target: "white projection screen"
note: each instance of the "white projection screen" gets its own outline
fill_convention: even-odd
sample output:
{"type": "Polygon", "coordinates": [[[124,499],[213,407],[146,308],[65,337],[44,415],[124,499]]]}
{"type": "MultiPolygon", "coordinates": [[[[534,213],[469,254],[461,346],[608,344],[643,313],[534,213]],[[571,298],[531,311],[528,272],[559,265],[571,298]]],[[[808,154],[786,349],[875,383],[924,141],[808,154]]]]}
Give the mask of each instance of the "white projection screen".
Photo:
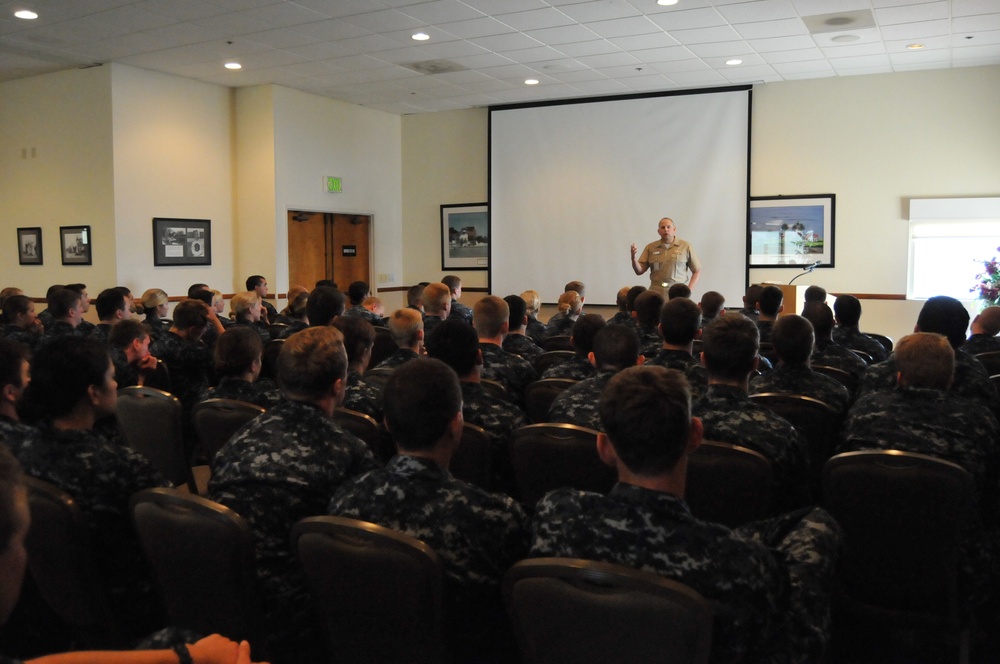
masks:
{"type": "Polygon", "coordinates": [[[534,288],[545,303],[555,303],[567,281],[580,280],[586,284],[588,304],[614,305],[618,289],[627,285],[649,285],[649,275],[636,276],[630,266],[629,247],[634,242],[639,248],[659,238],[655,230],[661,217],[673,218],[680,238],[692,244],[704,267],[692,297],[697,300],[707,289],[722,292],[729,306],[741,304],[747,277],[747,226],[751,89],[747,86],[650,96],[593,99],[526,106],[502,106],[490,108],[490,292],[501,297],[534,288]]]}

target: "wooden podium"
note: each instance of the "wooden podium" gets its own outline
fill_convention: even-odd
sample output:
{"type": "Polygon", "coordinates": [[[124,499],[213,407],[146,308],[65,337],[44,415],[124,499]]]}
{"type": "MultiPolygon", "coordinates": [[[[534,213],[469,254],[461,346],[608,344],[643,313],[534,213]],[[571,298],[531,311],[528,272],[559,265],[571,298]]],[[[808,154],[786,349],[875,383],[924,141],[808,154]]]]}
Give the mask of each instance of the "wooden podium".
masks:
{"type": "Polygon", "coordinates": [[[800,286],[797,284],[785,284],[769,283],[763,282],[762,286],[772,285],[777,287],[783,292],[783,310],[779,316],[800,313],[803,307],[804,301],[804,295],[807,285],[800,286]]]}

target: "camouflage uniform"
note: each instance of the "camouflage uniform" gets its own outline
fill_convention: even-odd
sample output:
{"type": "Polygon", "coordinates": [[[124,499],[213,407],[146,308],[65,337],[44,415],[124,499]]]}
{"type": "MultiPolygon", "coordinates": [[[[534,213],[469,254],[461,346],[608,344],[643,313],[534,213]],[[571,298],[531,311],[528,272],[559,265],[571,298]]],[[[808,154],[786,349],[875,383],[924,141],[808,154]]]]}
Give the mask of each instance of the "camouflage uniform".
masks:
{"type": "Polygon", "coordinates": [[[154,344],[169,332],[170,322],[162,319],[147,316],[142,322],[147,325],[150,330],[151,347],[154,344]]]}
{"type": "Polygon", "coordinates": [[[527,336],[523,334],[510,334],[505,337],[502,347],[504,351],[518,355],[526,360],[530,361],[545,351],[527,336]]]}
{"type": "Polygon", "coordinates": [[[3,334],[4,338],[20,343],[30,350],[32,350],[37,346],[43,335],[34,333],[14,325],[8,325],[3,328],[3,334]]]}
{"type": "Polygon", "coordinates": [[[261,301],[262,307],[267,313],[267,321],[269,322],[273,321],[277,318],[278,312],[274,306],[268,300],[262,299],[261,301]]]}
{"type": "Polygon", "coordinates": [[[846,348],[859,350],[868,354],[877,362],[883,361],[888,358],[888,353],[881,343],[861,332],[857,326],[849,326],[838,325],[833,328],[832,335],[834,341],[846,348]]]}
{"type": "Polygon", "coordinates": [[[4,416],[0,416],[0,443],[7,445],[15,456],[19,456],[18,451],[31,438],[39,432],[36,428],[4,416]]]}
{"type": "Polygon", "coordinates": [[[817,365],[828,366],[841,369],[859,378],[865,373],[868,367],[865,361],[845,347],[835,342],[827,340],[816,340],[811,358],[811,365],[817,365]]]}
{"type": "Polygon", "coordinates": [[[195,403],[211,399],[228,399],[246,402],[268,409],[278,404],[285,398],[273,381],[266,379],[260,379],[252,383],[235,377],[226,376],[221,379],[216,387],[199,389],[195,403]]]}
{"type": "Polygon", "coordinates": [[[629,311],[620,311],[607,321],[607,324],[611,324],[632,325],[634,328],[634,320],[629,311]]]}
{"type": "Polygon", "coordinates": [[[90,334],[91,337],[99,341],[103,345],[107,347],[108,345],[108,339],[112,326],[111,324],[105,323],[98,323],[94,328],[90,334]]]}
{"type": "Polygon", "coordinates": [[[574,355],[573,357],[561,363],[552,366],[545,370],[542,375],[542,379],[561,378],[581,381],[596,375],[596,369],[587,357],[582,357],[578,355],[574,355]]]}
{"type": "Polygon", "coordinates": [[[743,308],[736,312],[753,321],[757,322],[760,314],[758,309],[753,308],[743,308]]]}
{"type": "Polygon", "coordinates": [[[432,330],[440,323],[444,320],[440,317],[435,315],[424,315],[423,321],[424,327],[425,336],[431,334],[432,330]]]}
{"type": "Polygon", "coordinates": [[[47,327],[38,344],[39,347],[65,337],[82,337],[86,336],[80,329],[65,321],[60,320],[58,321],[53,321],[51,325],[47,327]]]}
{"type": "Polygon", "coordinates": [[[570,318],[566,313],[558,312],[551,317],[546,325],[546,337],[565,335],[572,336],[572,328],[577,320],[570,318]]]}
{"type": "Polygon", "coordinates": [[[42,322],[43,328],[48,329],[49,326],[51,326],[54,320],[52,313],[47,308],[37,313],[36,317],[42,322]]]}
{"type": "Polygon", "coordinates": [[[358,317],[366,320],[374,326],[378,326],[385,327],[384,322],[382,318],[373,312],[366,309],[360,304],[351,307],[344,312],[343,317],[358,317]]]}
{"type": "Polygon", "coordinates": [[[278,339],[286,339],[296,333],[310,326],[305,322],[300,320],[293,320],[288,323],[286,328],[279,333],[278,339]]]}
{"type": "Polygon", "coordinates": [[[639,325],[637,328],[639,336],[640,346],[640,354],[650,358],[657,355],[663,344],[663,339],[656,326],[644,325],[639,325]]]}
{"type": "Polygon", "coordinates": [[[983,334],[972,334],[961,346],[962,351],[971,355],[989,352],[995,352],[1000,351],[1000,337],[983,334]]]}
{"type": "Polygon", "coordinates": [[[740,388],[724,385],[710,385],[702,399],[693,404],[693,415],[701,418],[704,426],[704,439],[743,446],[758,452],[771,461],[775,483],[775,505],[780,508],[800,507],[807,498],[808,456],[804,439],[798,430],[787,421],[766,408],[750,401],[748,395],[740,388]]]}
{"type": "Polygon", "coordinates": [[[533,316],[529,316],[525,329],[525,333],[537,344],[541,344],[548,335],[546,325],[537,320],[537,318],[533,316]]]}
{"type": "Polygon", "coordinates": [[[805,396],[820,400],[834,408],[841,417],[845,414],[850,404],[851,396],[847,388],[832,378],[814,371],[809,366],[780,364],[770,372],[750,378],[750,394],[776,393],[805,396]]]}
{"type": "Polygon", "coordinates": [[[770,343],[774,324],[774,320],[761,320],[758,318],[753,320],[758,329],[760,337],[760,342],[770,343]]]}
{"type": "Polygon", "coordinates": [[[91,536],[97,565],[116,616],[131,635],[145,634],[162,625],[159,606],[153,590],[152,577],[133,529],[129,507],[130,495],[142,489],[171,486],[144,456],[128,447],[112,444],[92,430],[61,431],[43,425],[37,432],[12,447],[27,474],[55,485],[69,494],[80,508],[91,536]]]}
{"type": "Polygon", "coordinates": [[[199,391],[209,385],[213,358],[211,350],[199,342],[193,342],[182,338],[173,332],[166,332],[150,349],[151,354],[166,364],[168,368],[173,392],[189,411],[199,391]]]}
{"type": "MultiPolygon", "coordinates": [[[[271,339],[270,334],[267,327],[260,323],[244,320],[234,320],[228,328],[245,327],[252,329],[260,338],[263,345],[266,345],[271,339]]],[[[203,339],[206,345],[211,348],[214,344],[214,340],[203,339]]],[[[214,326],[210,325],[206,333],[210,330],[215,331],[214,326]]]]}
{"type": "Polygon", "coordinates": [[[661,492],[619,482],[607,496],[564,488],[549,493],[539,502],[533,524],[531,557],[574,557],[613,563],[652,572],[691,586],[709,602],[715,616],[711,662],[819,662],[829,636],[830,591],[841,537],[839,527],[825,511],[815,508],[730,530],[724,526],[694,519],[683,499],[661,492]]]}
{"type": "Polygon", "coordinates": [[[497,344],[480,342],[479,346],[482,352],[483,364],[481,378],[499,381],[505,386],[513,401],[520,402],[527,385],[538,378],[537,374],[530,362],[505,351],[497,344]]]}
{"type": "Polygon", "coordinates": [[[115,369],[115,378],[119,390],[124,388],[138,385],[139,377],[139,373],[137,369],[129,363],[125,354],[121,349],[116,348],[112,348],[108,351],[115,369]]]}
{"type": "Polygon", "coordinates": [[[501,489],[509,488],[512,483],[512,471],[509,448],[513,432],[518,428],[528,423],[525,413],[516,405],[487,393],[479,383],[461,381],[463,403],[463,417],[465,422],[482,427],[490,437],[492,445],[492,468],[491,473],[494,488],[501,489]]]}
{"type": "Polygon", "coordinates": [[[383,420],[382,406],[382,390],[372,383],[366,382],[356,370],[348,369],[344,398],[342,406],[349,409],[369,415],[378,422],[383,420]]]}
{"type": "Polygon", "coordinates": [[[90,322],[85,320],[81,320],[76,329],[84,336],[91,336],[96,332],[97,326],[90,322]]]}
{"type": "Polygon", "coordinates": [[[457,319],[471,325],[473,321],[473,310],[469,307],[465,305],[453,298],[451,301],[451,307],[448,319],[457,319]]]}
{"type": "Polygon", "coordinates": [[[419,356],[416,352],[408,348],[399,348],[374,368],[379,369],[394,369],[403,364],[413,359],[417,359],[419,356]]]}
{"type": "Polygon", "coordinates": [[[700,399],[707,389],[708,381],[707,371],[690,352],[678,350],[661,348],[655,356],[647,357],[644,366],[660,366],[670,369],[675,369],[684,373],[690,386],[693,401],[700,399]]]}
{"type": "Polygon", "coordinates": [[[598,401],[604,388],[617,371],[613,370],[598,370],[596,375],[573,385],[562,391],[553,402],[549,409],[546,421],[554,423],[566,423],[589,428],[599,431],[604,431],[598,412],[598,401]]]}
{"type": "Polygon", "coordinates": [[[310,630],[311,622],[301,569],[296,562],[289,540],[290,527],[302,518],[325,514],[330,498],[349,477],[374,469],[377,465],[365,443],[343,430],[317,406],[305,402],[286,400],[254,419],[224,445],[213,461],[214,474],[209,484],[209,498],[231,508],[245,519],[253,532],[257,565],[257,576],[267,609],[267,623],[271,628],[277,652],[286,652],[285,648],[296,648],[299,640],[313,644],[316,637],[310,630]]]}

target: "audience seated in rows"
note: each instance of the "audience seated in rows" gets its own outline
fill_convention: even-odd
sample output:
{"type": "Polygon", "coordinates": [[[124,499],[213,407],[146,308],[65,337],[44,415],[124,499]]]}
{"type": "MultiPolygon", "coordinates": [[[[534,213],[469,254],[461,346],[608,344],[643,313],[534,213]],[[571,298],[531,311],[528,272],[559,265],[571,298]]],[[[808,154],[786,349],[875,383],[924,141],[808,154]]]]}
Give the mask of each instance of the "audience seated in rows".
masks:
{"type": "Polygon", "coordinates": [[[144,323],[149,327],[151,337],[154,343],[160,339],[169,329],[170,325],[166,318],[169,309],[167,293],[161,289],[153,288],[145,291],[140,298],[140,305],[136,307],[139,315],[145,314],[144,323]]]}
{"type": "Polygon", "coordinates": [[[245,327],[255,332],[259,337],[263,345],[271,339],[264,319],[262,301],[260,295],[253,291],[235,293],[230,302],[232,326],[237,327],[245,327]]]}
{"type": "Polygon", "coordinates": [[[41,339],[44,332],[44,327],[35,313],[35,304],[27,297],[20,294],[9,295],[5,300],[1,318],[4,325],[2,332],[5,338],[21,343],[30,350],[34,348],[41,339]]]}
{"type": "Polygon", "coordinates": [[[888,353],[881,343],[862,333],[859,328],[859,323],[862,312],[862,307],[859,299],[852,295],[838,295],[834,303],[834,315],[837,326],[833,328],[832,337],[834,341],[849,349],[863,351],[872,357],[875,362],[883,361],[888,358],[888,353]]]}
{"type": "Polygon", "coordinates": [[[345,310],[343,316],[348,317],[358,317],[368,322],[373,325],[382,325],[382,317],[376,314],[364,306],[364,302],[370,295],[370,287],[367,282],[358,280],[351,283],[348,289],[348,295],[350,307],[345,310]]]}
{"type": "Polygon", "coordinates": [[[559,297],[557,305],[557,313],[552,316],[546,325],[546,337],[566,335],[570,334],[573,325],[580,316],[584,301],[578,292],[574,290],[567,290],[559,297]]]}
{"type": "Polygon", "coordinates": [[[462,294],[462,282],[461,278],[455,275],[446,275],[441,282],[447,286],[449,290],[451,299],[448,319],[458,319],[468,324],[472,324],[473,316],[473,312],[471,308],[458,301],[462,294]]]}
{"type": "Polygon", "coordinates": [[[262,304],[262,308],[261,321],[266,325],[268,325],[277,318],[277,312],[274,306],[267,301],[268,289],[268,283],[265,277],[261,275],[250,275],[245,282],[246,291],[254,291],[260,297],[262,304]]]}
{"type": "Polygon", "coordinates": [[[528,290],[521,293],[520,297],[525,301],[528,320],[525,329],[526,333],[536,344],[540,344],[547,337],[547,329],[545,324],[540,322],[537,318],[541,306],[540,297],[537,291],[533,290],[528,290]]]}
{"type": "Polygon", "coordinates": [[[646,290],[637,297],[634,304],[634,317],[640,341],[640,353],[647,357],[654,357],[662,346],[663,340],[660,334],[659,329],[661,310],[665,302],[664,298],[658,291],[646,290]]]}
{"type": "Polygon", "coordinates": [[[502,345],[504,351],[515,354],[530,361],[545,351],[526,334],[526,327],[528,320],[526,304],[520,296],[510,295],[502,299],[507,303],[509,310],[509,326],[502,345]]]}
{"type": "Polygon", "coordinates": [[[811,358],[811,364],[816,365],[830,366],[845,371],[859,379],[867,370],[867,363],[849,349],[833,340],[834,318],[833,313],[829,306],[823,303],[811,302],[804,305],[801,315],[811,323],[815,337],[814,349],[811,358]]]}
{"type": "Polygon", "coordinates": [[[662,346],[655,355],[647,356],[645,364],[678,370],[685,374],[694,399],[700,399],[707,387],[708,375],[699,358],[693,357],[693,346],[695,338],[700,338],[702,317],[701,308],[688,298],[674,298],[664,304],[661,310],[658,330],[663,340],[662,346]]]}
{"type": "Polygon", "coordinates": [[[723,295],[716,291],[706,291],[702,296],[698,304],[702,314],[701,328],[706,326],[718,318],[724,309],[725,299],[723,295]]]}
{"type": "Polygon", "coordinates": [[[759,314],[755,320],[760,336],[760,342],[771,343],[771,333],[773,326],[779,315],[783,310],[783,293],[777,286],[769,285],[762,289],[758,300],[759,314]]]}
{"type": "Polygon", "coordinates": [[[449,318],[451,307],[451,292],[446,284],[439,282],[435,282],[427,285],[424,290],[423,297],[424,315],[423,320],[425,333],[429,335],[436,325],[449,318]]]}
{"type": "Polygon", "coordinates": [[[393,340],[399,348],[379,364],[375,369],[393,369],[423,354],[424,341],[425,337],[423,319],[418,310],[409,307],[394,311],[388,319],[387,325],[393,340]]]}
{"type": "Polygon", "coordinates": [[[971,335],[961,347],[964,352],[974,355],[981,353],[1000,351],[1000,337],[996,336],[1000,333],[1000,306],[993,305],[985,308],[971,321],[971,335]]]}
{"type": "Polygon", "coordinates": [[[537,379],[537,374],[528,360],[503,350],[502,345],[509,327],[509,308],[504,300],[495,296],[487,296],[477,301],[473,308],[473,326],[478,336],[480,349],[483,357],[482,378],[499,381],[506,389],[511,399],[517,403],[521,403],[524,391],[528,384],[537,379]]]}
{"type": "Polygon", "coordinates": [[[596,335],[606,324],[603,318],[596,314],[584,314],[573,324],[571,339],[574,353],[573,357],[566,361],[548,368],[542,375],[543,379],[560,378],[575,380],[583,380],[594,375],[597,371],[589,360],[589,355],[593,348],[593,340],[596,335]]]}
{"type": "Polygon", "coordinates": [[[382,421],[382,393],[378,386],[364,380],[363,374],[367,370],[375,340],[376,333],[370,322],[358,316],[345,316],[334,319],[331,325],[342,332],[344,347],[347,353],[348,367],[342,406],[370,416],[378,422],[382,421]]]}
{"type": "Polygon", "coordinates": [[[119,389],[144,385],[147,378],[157,369],[158,358],[150,354],[151,335],[148,326],[136,320],[129,319],[117,322],[111,329],[107,342],[111,358],[115,368],[115,378],[119,389]]]}
{"type": "Polygon", "coordinates": [[[279,389],[271,380],[259,378],[262,366],[263,345],[258,334],[248,326],[235,326],[220,334],[213,351],[215,374],[218,378],[218,383],[212,387],[203,387],[193,401],[197,402],[215,398],[236,400],[254,404],[267,409],[281,402],[282,395],[279,389]]]}

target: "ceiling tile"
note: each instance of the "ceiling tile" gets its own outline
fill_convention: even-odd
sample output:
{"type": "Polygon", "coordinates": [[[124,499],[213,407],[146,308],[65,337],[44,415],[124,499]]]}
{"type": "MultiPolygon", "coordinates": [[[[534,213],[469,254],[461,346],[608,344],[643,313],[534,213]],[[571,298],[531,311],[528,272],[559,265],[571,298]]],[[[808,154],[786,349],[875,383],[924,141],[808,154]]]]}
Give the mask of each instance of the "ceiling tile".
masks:
{"type": "Polygon", "coordinates": [[[515,30],[523,31],[572,25],[577,23],[565,14],[553,8],[545,8],[528,11],[504,14],[498,19],[515,30]]]}
{"type": "Polygon", "coordinates": [[[704,8],[685,11],[679,11],[657,14],[648,17],[666,31],[689,29],[694,29],[721,26],[728,23],[714,8],[704,8]]]}
{"type": "Polygon", "coordinates": [[[543,43],[551,45],[557,45],[599,39],[598,35],[584,26],[576,24],[572,25],[535,30],[529,30],[524,33],[529,36],[543,43]]]}
{"type": "Polygon", "coordinates": [[[749,2],[742,2],[718,7],[717,11],[730,23],[744,23],[794,18],[799,16],[789,0],[758,0],[749,2]]]}
{"type": "Polygon", "coordinates": [[[559,10],[580,23],[585,23],[593,21],[599,21],[640,15],[641,13],[633,7],[623,2],[615,2],[608,0],[598,0],[559,6],[559,10]]]}
{"type": "Polygon", "coordinates": [[[435,1],[399,7],[399,11],[427,24],[432,24],[476,19],[485,17],[483,13],[458,0],[435,0],[435,1]]]}
{"type": "Polygon", "coordinates": [[[671,30],[669,34],[683,44],[696,44],[740,40],[739,34],[730,26],[718,26],[718,27],[684,30],[671,30]]]}

